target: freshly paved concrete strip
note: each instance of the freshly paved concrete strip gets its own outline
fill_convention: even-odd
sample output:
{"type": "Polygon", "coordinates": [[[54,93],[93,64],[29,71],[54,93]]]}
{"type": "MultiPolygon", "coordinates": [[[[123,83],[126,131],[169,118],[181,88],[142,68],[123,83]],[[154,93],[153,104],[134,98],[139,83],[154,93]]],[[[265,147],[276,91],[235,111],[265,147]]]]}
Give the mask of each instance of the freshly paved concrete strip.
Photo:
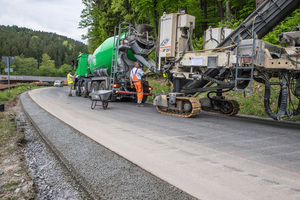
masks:
{"type": "Polygon", "coordinates": [[[47,143],[55,152],[65,165],[79,182],[90,194],[92,199],[188,199],[195,199],[195,198],[147,172],[140,168],[134,164],[88,138],[45,111],[32,101],[26,92],[25,93],[21,95],[21,100],[24,110],[47,143]]]}
{"type": "MultiPolygon", "coordinates": [[[[253,123],[251,119],[240,119],[209,116],[200,116],[207,118],[198,122],[197,119],[182,119],[158,114],[152,106],[137,109],[134,104],[124,103],[110,103],[107,111],[100,109],[90,110],[90,100],[76,97],[67,98],[67,88],[61,89],[46,88],[30,91],[30,95],[34,101],[50,113],[97,142],[146,170],[197,198],[203,199],[300,199],[300,174],[298,164],[299,155],[297,149],[287,149],[292,153],[286,157],[294,160],[286,163],[280,154],[278,159],[274,156],[262,157],[267,147],[277,149],[285,145],[275,138],[282,137],[280,125],[268,126],[274,122],[253,123]],[[257,152],[249,147],[257,144],[257,152]],[[233,124],[237,128],[232,128],[233,124]],[[256,138],[251,138],[253,134],[256,138]]],[[[286,140],[295,148],[299,143],[299,130],[291,125],[286,130],[290,131],[286,140]]]]}

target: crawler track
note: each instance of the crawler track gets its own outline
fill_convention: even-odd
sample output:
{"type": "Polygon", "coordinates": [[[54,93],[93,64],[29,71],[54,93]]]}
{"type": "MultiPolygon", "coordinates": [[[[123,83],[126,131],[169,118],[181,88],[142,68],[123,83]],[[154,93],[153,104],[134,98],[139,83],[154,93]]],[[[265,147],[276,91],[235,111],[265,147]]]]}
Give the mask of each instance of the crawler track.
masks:
{"type": "Polygon", "coordinates": [[[200,113],[201,109],[201,104],[200,104],[198,99],[194,97],[176,97],[176,100],[187,101],[189,101],[191,104],[192,108],[190,112],[181,112],[175,111],[171,109],[165,108],[158,106],[156,106],[157,109],[159,113],[169,115],[180,117],[188,118],[197,116],[200,113]]]}
{"type": "Polygon", "coordinates": [[[218,100],[223,102],[225,102],[223,103],[228,102],[231,107],[230,111],[227,111],[227,112],[220,110],[222,111],[217,111],[213,109],[204,108],[204,106],[202,109],[204,112],[218,114],[216,115],[229,116],[233,116],[237,114],[238,114],[239,110],[240,110],[238,102],[234,100],[229,100],[223,99],[225,100],[218,100]]]}

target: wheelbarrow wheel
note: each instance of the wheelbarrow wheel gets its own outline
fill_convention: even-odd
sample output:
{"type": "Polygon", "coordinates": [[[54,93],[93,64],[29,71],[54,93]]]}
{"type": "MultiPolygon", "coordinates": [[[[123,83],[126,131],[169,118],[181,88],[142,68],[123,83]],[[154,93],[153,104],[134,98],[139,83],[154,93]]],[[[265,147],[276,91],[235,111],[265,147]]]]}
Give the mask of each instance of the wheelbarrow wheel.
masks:
{"type": "Polygon", "coordinates": [[[91,109],[94,109],[96,107],[97,101],[92,100],[91,107],[91,109]]]}
{"type": "Polygon", "coordinates": [[[108,101],[102,101],[102,106],[104,110],[106,110],[108,106],[108,101]]]}

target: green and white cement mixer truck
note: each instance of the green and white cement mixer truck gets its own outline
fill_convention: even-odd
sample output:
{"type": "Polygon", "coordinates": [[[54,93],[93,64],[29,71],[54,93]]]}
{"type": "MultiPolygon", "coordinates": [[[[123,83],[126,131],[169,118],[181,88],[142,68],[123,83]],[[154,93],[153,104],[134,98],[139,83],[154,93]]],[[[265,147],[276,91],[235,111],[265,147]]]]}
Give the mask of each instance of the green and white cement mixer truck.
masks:
{"type": "MultiPolygon", "coordinates": [[[[111,98],[112,101],[125,98],[136,99],[136,93],[135,88],[130,88],[130,72],[136,61],[145,66],[150,70],[154,70],[155,66],[155,63],[152,59],[148,58],[149,54],[155,49],[155,40],[150,33],[153,27],[149,25],[138,24],[134,26],[124,23],[116,27],[114,36],[107,39],[97,48],[93,54],[81,54],[77,59],[76,64],[76,77],[74,86],[76,91],[76,95],[79,96],[87,97],[91,92],[101,90],[112,90],[113,92],[111,98]]],[[[144,91],[143,103],[150,94],[150,90],[152,90],[147,81],[143,80],[142,82],[144,91]]]]}

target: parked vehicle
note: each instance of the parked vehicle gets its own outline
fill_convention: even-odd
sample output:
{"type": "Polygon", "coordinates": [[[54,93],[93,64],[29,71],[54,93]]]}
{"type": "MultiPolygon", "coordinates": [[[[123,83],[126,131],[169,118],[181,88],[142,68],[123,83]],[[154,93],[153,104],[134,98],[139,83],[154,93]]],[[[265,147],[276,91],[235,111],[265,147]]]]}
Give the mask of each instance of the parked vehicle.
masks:
{"type": "Polygon", "coordinates": [[[54,87],[63,87],[63,82],[60,80],[55,80],[54,85],[54,87]]]}

